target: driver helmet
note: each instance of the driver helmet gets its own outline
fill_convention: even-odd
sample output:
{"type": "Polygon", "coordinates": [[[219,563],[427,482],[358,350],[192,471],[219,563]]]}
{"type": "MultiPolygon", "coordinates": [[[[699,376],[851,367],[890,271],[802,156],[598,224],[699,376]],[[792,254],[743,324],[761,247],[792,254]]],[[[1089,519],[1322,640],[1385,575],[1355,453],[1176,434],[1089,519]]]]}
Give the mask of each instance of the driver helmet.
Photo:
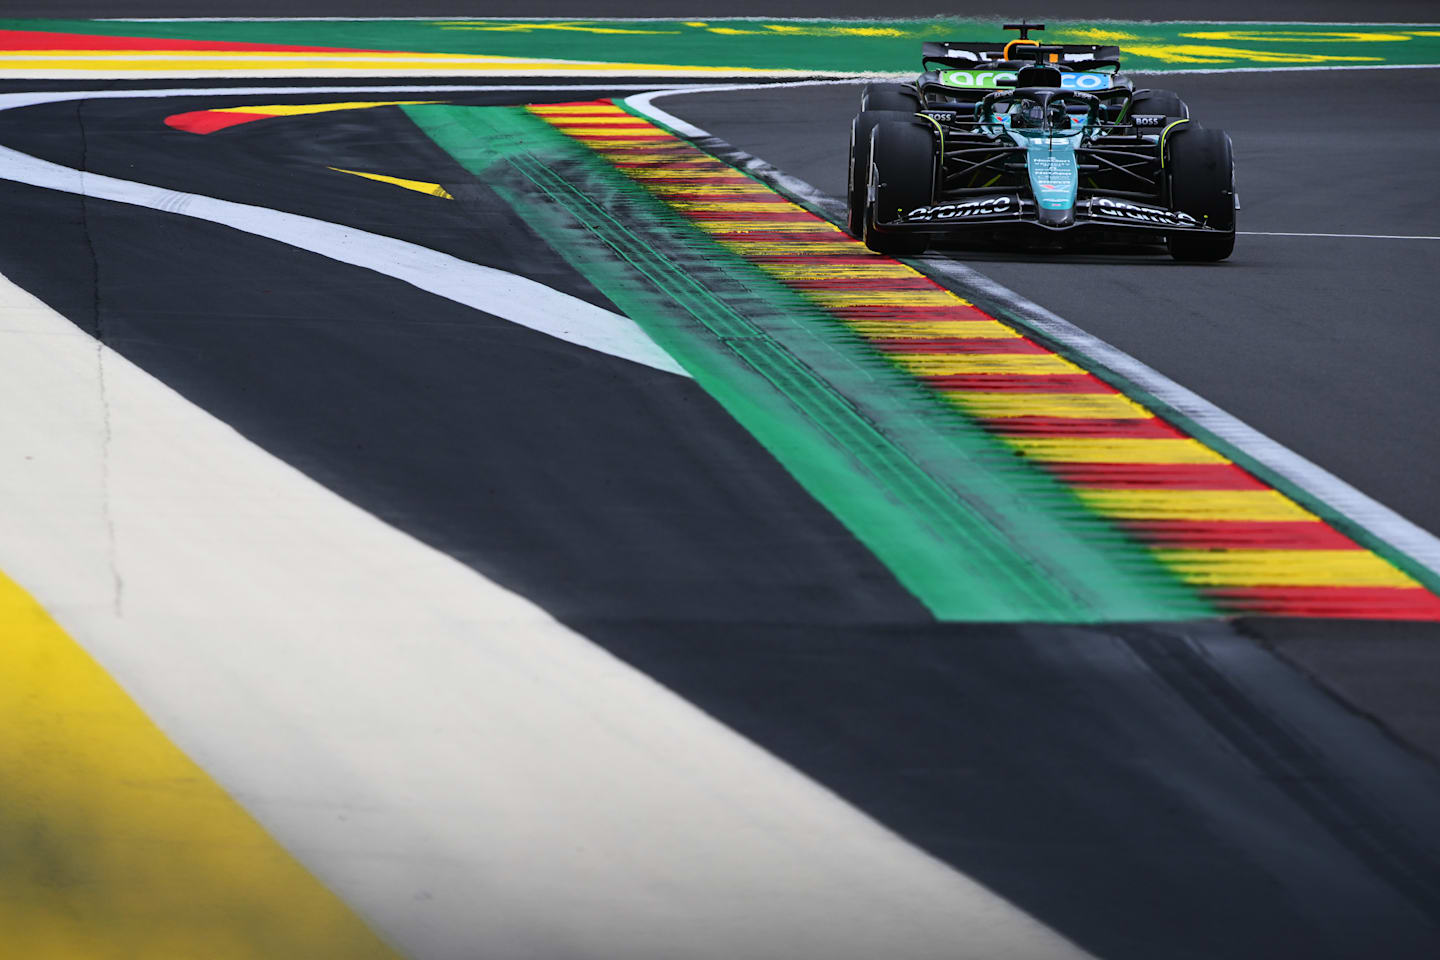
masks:
{"type": "Polygon", "coordinates": [[[1018,128],[1038,128],[1043,126],[1045,118],[1044,108],[1037,102],[1028,98],[1024,98],[1017,101],[1010,111],[1011,126],[1018,128]]]}

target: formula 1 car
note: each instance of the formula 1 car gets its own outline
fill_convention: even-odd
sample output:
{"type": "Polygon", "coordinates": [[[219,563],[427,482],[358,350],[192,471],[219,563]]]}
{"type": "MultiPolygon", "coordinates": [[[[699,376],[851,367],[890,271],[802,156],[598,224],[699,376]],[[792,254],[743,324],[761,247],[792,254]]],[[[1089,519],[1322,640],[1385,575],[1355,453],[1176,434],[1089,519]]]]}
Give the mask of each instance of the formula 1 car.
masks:
{"type": "Polygon", "coordinates": [[[913,83],[874,83],[863,90],[860,112],[852,123],[848,199],[848,229],[875,252],[914,255],[945,239],[982,243],[1031,238],[1059,240],[1082,236],[1103,241],[1163,242],[1176,260],[1220,261],[1232,253],[1236,227],[1233,154],[1229,135],[1191,120],[1187,106],[1173,91],[1139,88],[1119,71],[1119,47],[1084,44],[1044,45],[1028,36],[1044,24],[1005,24],[1021,36],[1006,43],[926,42],[922,50],[922,75],[913,83]]]}

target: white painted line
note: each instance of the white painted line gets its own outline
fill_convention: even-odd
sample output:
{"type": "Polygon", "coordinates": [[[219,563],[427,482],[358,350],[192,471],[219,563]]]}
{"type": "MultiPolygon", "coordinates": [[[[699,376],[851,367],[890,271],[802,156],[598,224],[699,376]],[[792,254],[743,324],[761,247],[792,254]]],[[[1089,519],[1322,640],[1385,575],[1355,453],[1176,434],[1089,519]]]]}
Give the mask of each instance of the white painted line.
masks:
{"type": "Polygon", "coordinates": [[[1299,237],[1326,238],[1359,239],[1403,240],[1440,240],[1440,236],[1414,235],[1374,235],[1296,232],[1242,231],[1237,231],[1237,235],[1254,236],[1299,237]]]}
{"type": "MultiPolygon", "coordinates": [[[[1440,539],[1319,466],[1292,451],[1116,347],[1084,331],[1059,316],[976,271],[952,260],[935,257],[921,261],[927,268],[980,292],[1014,312],[1023,322],[1099,367],[1114,371],[1312,497],[1440,578],[1440,539]]],[[[718,85],[675,88],[626,98],[633,109],[666,125],[683,124],[686,136],[709,139],[712,135],[653,106],[654,99],[691,93],[746,89],[751,85],[718,85]]],[[[844,210],[844,203],[787,174],[777,185],[785,189],[787,183],[800,182],[796,196],[805,199],[820,197],[820,209],[844,210]]],[[[744,153],[731,147],[732,155],[744,153]]]]}
{"type": "MultiPolygon", "coordinates": [[[[84,172],[0,147],[0,178],[89,197],[134,205],[212,222],[390,276],[425,291],[560,339],[673,374],[686,375],[683,369],[631,319],[515,274],[472,263],[408,242],[304,216],[84,172]]],[[[0,96],[0,111],[26,105],[85,97],[75,93],[26,93],[0,96]]]]}
{"type": "Polygon", "coordinates": [[[708,960],[768,957],[923,960],[1084,957],[1084,953],[1003,900],[915,847],[522,598],[361,510],[257,446],[0,276],[0,567],[29,592],[124,688],[175,742],[406,957],[442,959],[579,957],[708,960]]]}
{"type": "MultiPolygon", "coordinates": [[[[639,112],[683,136],[697,140],[714,139],[709,133],[653,105],[653,99],[672,93],[676,94],[744,89],[756,85],[748,84],[715,85],[711,84],[675,88],[648,92],[626,98],[626,103],[639,112]]],[[[843,201],[835,201],[804,181],[789,175],[763,160],[738,151],[727,151],[726,158],[748,172],[781,186],[788,192],[834,214],[833,204],[839,203],[838,214],[843,217],[844,209],[843,201]]],[[[814,80],[774,83],[759,85],[766,89],[785,87],[855,83],[852,79],[814,80]]]]}
{"type": "Polygon", "coordinates": [[[1253,428],[1207,400],[1117,348],[967,266],[951,260],[926,259],[926,265],[1010,308],[1028,325],[1094,363],[1121,376],[1314,498],[1429,570],[1440,577],[1440,539],[1344,481],[1253,428]]]}

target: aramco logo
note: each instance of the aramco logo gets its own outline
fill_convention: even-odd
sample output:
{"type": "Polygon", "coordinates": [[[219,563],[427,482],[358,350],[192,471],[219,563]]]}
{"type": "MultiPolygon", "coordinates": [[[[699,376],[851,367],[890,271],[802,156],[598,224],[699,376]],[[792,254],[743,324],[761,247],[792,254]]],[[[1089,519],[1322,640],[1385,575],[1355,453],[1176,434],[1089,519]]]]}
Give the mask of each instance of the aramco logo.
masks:
{"type": "MultiPolygon", "coordinates": [[[[990,89],[1000,87],[1002,80],[1008,86],[1016,80],[1017,74],[1012,71],[947,70],[940,74],[940,83],[953,87],[990,89]]],[[[1061,89],[1085,91],[1108,89],[1110,85],[1110,78],[1107,74],[1086,72],[1062,72],[1061,77],[1061,89]]]]}

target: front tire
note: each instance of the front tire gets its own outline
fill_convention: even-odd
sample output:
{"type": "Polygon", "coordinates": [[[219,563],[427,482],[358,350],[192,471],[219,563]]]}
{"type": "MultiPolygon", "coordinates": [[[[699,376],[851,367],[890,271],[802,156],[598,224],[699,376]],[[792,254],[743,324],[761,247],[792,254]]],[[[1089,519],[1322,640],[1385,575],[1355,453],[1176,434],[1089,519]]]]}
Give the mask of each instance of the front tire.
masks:
{"type": "Polygon", "coordinates": [[[1141,114],[1160,115],[1168,117],[1189,119],[1190,115],[1188,105],[1173,91],[1158,89],[1143,89],[1135,92],[1127,115],[1141,114]]]}
{"type": "Polygon", "coordinates": [[[923,252],[928,244],[926,237],[908,233],[885,233],[875,228],[877,219],[893,220],[913,209],[930,204],[933,198],[936,163],[934,134],[928,126],[912,119],[880,121],[871,132],[869,169],[875,188],[875,204],[866,213],[863,222],[863,239],[867,248],[879,253],[895,255],[915,255],[923,252]]]}
{"type": "Polygon", "coordinates": [[[889,120],[909,122],[913,120],[914,112],[873,110],[861,112],[852,122],[850,144],[850,156],[847,189],[847,231],[856,238],[863,239],[865,204],[870,158],[870,143],[872,131],[879,122],[889,120]]]}
{"type": "Polygon", "coordinates": [[[1169,235],[1166,242],[1171,256],[1180,261],[1214,262],[1226,259],[1234,250],[1236,219],[1234,204],[1234,167],[1231,140],[1225,132],[1187,124],[1173,130],[1166,144],[1171,181],[1172,205],[1222,233],[1180,233],[1169,235]]]}
{"type": "Polygon", "coordinates": [[[894,111],[914,114],[919,112],[921,108],[919,93],[913,85],[896,83],[871,83],[862,90],[860,111],[894,111]]]}

